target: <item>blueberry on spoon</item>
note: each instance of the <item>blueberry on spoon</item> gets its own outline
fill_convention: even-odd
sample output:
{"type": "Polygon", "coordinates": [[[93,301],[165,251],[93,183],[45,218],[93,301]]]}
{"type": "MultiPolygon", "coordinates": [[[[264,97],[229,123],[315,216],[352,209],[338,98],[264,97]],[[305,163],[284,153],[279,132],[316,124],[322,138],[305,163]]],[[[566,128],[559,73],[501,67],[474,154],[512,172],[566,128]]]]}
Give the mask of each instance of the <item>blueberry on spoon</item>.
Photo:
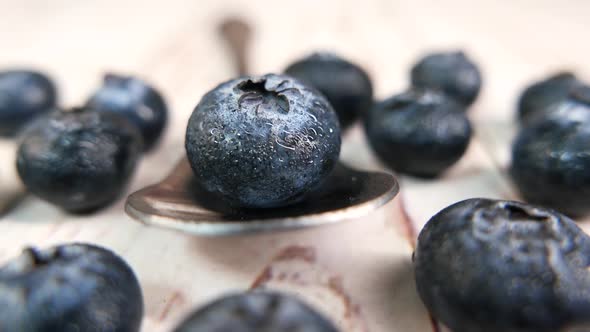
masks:
{"type": "Polygon", "coordinates": [[[338,159],[341,144],[340,129],[336,115],[327,100],[315,90],[288,76],[270,74],[263,76],[242,77],[221,84],[206,94],[195,108],[188,122],[185,144],[187,156],[198,182],[209,191],[222,197],[233,206],[251,208],[267,208],[284,206],[299,202],[311,191],[321,184],[333,168],[338,159]]]}
{"type": "Polygon", "coordinates": [[[278,76],[248,77],[246,56],[252,28],[245,22],[235,17],[223,21],[220,27],[220,35],[230,48],[240,79],[224,83],[206,95],[192,115],[187,132],[186,149],[188,158],[182,158],[168,176],[160,182],[133,193],[127,200],[126,211],[130,216],[146,224],[180,231],[201,236],[219,236],[310,227],[333,223],[362,216],[391,200],[399,190],[398,183],[391,174],[380,172],[365,172],[353,170],[338,162],[331,170],[331,165],[337,158],[340,143],[337,118],[322,111],[329,103],[312,87],[301,88],[289,77],[283,85],[276,85],[278,76]],[[226,204],[241,192],[246,192],[246,204],[238,197],[236,202],[226,204]],[[202,173],[199,168],[212,162],[215,167],[202,173]],[[199,176],[210,185],[208,189],[194,179],[199,176]],[[275,209],[247,209],[238,207],[280,207],[275,209]],[[227,195],[225,201],[218,196],[223,190],[227,195]],[[257,144],[261,145],[261,150],[247,148],[257,144]],[[283,205],[297,202],[305,196],[301,204],[283,205]],[[313,100],[313,108],[304,107],[313,100]],[[319,179],[320,183],[314,185],[312,179],[319,179]],[[314,157],[324,155],[323,160],[314,157]]]}

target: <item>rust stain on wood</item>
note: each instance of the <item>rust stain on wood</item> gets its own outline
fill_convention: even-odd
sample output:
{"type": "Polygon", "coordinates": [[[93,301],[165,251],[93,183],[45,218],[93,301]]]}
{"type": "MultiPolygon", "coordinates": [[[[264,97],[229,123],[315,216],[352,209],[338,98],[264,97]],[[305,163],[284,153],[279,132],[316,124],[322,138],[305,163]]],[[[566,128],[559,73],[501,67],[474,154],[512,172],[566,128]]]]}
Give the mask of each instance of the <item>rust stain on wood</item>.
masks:
{"type": "MultiPolygon", "coordinates": [[[[293,245],[282,249],[263,269],[254,280],[250,287],[251,290],[264,286],[268,282],[273,279],[272,265],[277,262],[295,260],[300,260],[312,264],[316,262],[316,253],[313,247],[293,245]]],[[[279,276],[282,281],[288,278],[283,272],[279,276]]],[[[296,273],[296,277],[300,276],[296,273]]]]}
{"type": "Polygon", "coordinates": [[[253,290],[262,287],[273,278],[272,269],[270,266],[266,266],[261,272],[255,279],[251,285],[249,290],[253,290]]]}
{"type": "Polygon", "coordinates": [[[404,236],[409,243],[414,250],[416,248],[418,232],[412,219],[409,215],[406,209],[403,196],[400,192],[400,195],[398,196],[401,215],[401,220],[403,228],[404,236]]]}
{"type": "Polygon", "coordinates": [[[295,246],[290,246],[282,250],[272,261],[284,261],[300,259],[311,264],[315,263],[316,259],[316,253],[315,248],[307,246],[299,246],[293,245],[295,246]]]}
{"type": "Polygon", "coordinates": [[[429,313],[429,319],[431,324],[432,330],[434,332],[440,332],[440,329],[438,321],[429,313]]]}
{"type": "Polygon", "coordinates": [[[315,248],[307,246],[298,246],[297,245],[287,247],[279,251],[277,255],[266,265],[253,282],[250,288],[251,290],[263,287],[268,283],[275,281],[281,283],[285,283],[296,287],[299,291],[303,291],[303,288],[309,286],[315,286],[323,288],[327,290],[337,299],[342,302],[344,313],[343,311],[342,318],[346,323],[347,326],[357,327],[352,330],[365,332],[369,331],[367,324],[361,312],[360,306],[354,303],[353,299],[345,289],[341,276],[332,274],[328,271],[316,265],[317,258],[315,248]],[[287,272],[283,271],[276,271],[280,268],[277,264],[289,261],[299,261],[304,263],[310,265],[309,269],[303,268],[298,271],[287,272]],[[321,272],[322,277],[314,277],[310,280],[305,280],[305,273],[313,270],[321,272]]]}
{"type": "Polygon", "coordinates": [[[328,287],[336,294],[341,298],[345,308],[344,318],[352,318],[356,314],[360,314],[360,308],[356,305],[353,304],[351,298],[346,292],[343,286],[342,278],[334,276],[330,278],[328,282],[328,287]]]}
{"type": "Polygon", "coordinates": [[[167,302],[158,318],[159,321],[164,321],[170,312],[172,308],[175,304],[180,304],[184,302],[184,300],[182,296],[179,292],[174,292],[171,297],[167,302]]]}

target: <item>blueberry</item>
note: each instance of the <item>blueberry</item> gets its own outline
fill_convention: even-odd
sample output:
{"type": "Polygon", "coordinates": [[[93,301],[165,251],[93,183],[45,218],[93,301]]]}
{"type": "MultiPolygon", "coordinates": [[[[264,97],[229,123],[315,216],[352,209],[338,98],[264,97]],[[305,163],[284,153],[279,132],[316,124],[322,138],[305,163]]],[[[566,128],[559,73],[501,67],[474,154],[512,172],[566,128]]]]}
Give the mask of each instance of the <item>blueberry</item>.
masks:
{"type": "Polygon", "coordinates": [[[17,152],[17,168],[21,179],[29,192],[68,211],[75,212],[88,212],[105,206],[120,196],[134,170],[142,150],[142,143],[139,131],[125,118],[117,114],[81,109],[75,109],[69,112],[56,111],[38,118],[29,126],[23,130],[21,142],[17,152]]]}
{"type": "Polygon", "coordinates": [[[518,115],[521,123],[526,124],[537,118],[541,118],[545,117],[559,106],[559,104],[567,100],[573,88],[582,84],[571,72],[562,72],[551,76],[544,80],[537,82],[526,88],[520,97],[518,103],[518,115]]]}
{"type": "Polygon", "coordinates": [[[43,74],[38,72],[25,70],[12,70],[0,72],[0,136],[13,136],[28,122],[35,117],[43,113],[51,110],[56,106],[57,98],[56,88],[51,80],[43,74]]]}
{"type": "Polygon", "coordinates": [[[0,331],[37,332],[57,331],[64,332],[84,331],[107,332],[135,332],[139,330],[143,314],[143,301],[140,286],[132,270],[123,259],[107,249],[88,244],[65,244],[41,250],[34,248],[25,249],[21,255],[13,259],[0,269],[0,331]]]}
{"type": "Polygon", "coordinates": [[[445,208],[430,219],[420,234],[414,256],[415,278],[418,292],[422,300],[434,316],[456,332],[554,332],[570,326],[590,323],[590,239],[572,220],[555,211],[518,202],[483,199],[468,199],[445,208]]]}
{"type": "Polygon", "coordinates": [[[562,105],[561,109],[556,111],[549,117],[536,121],[522,129],[514,141],[512,148],[512,162],[510,168],[510,173],[514,182],[525,200],[534,203],[551,207],[571,216],[580,216],[590,213],[590,144],[590,98],[589,103],[573,102],[562,105]]]}
{"type": "Polygon", "coordinates": [[[196,107],[190,118],[186,133],[186,152],[198,182],[208,191],[219,194],[232,206],[254,208],[278,207],[298,202],[325,179],[338,159],[341,141],[337,117],[327,100],[320,94],[288,76],[270,74],[259,77],[243,77],[223,83],[207,93],[196,107]]]}
{"type": "Polygon", "coordinates": [[[471,126],[463,111],[463,107],[444,95],[433,91],[414,89],[392,97],[374,106],[367,117],[365,126],[370,145],[384,163],[395,171],[421,177],[435,177],[459,160],[464,153],[469,143],[471,135],[471,126]]]}
{"type": "Polygon", "coordinates": [[[284,332],[298,331],[313,332],[338,332],[334,325],[310,307],[294,297],[279,293],[267,291],[263,292],[258,291],[247,293],[243,293],[226,296],[212,302],[197,310],[173,331],[178,332],[210,332],[214,331],[235,332],[257,332],[261,331],[284,332]]]}
{"type": "Polygon", "coordinates": [[[315,53],[290,65],[285,71],[286,74],[296,78],[320,91],[328,100],[336,112],[340,122],[341,128],[346,128],[353,124],[359,117],[367,112],[372,104],[372,99],[373,91],[371,81],[367,73],[358,66],[331,53],[315,53]]]}
{"type": "Polygon", "coordinates": [[[103,86],[87,101],[87,107],[100,111],[115,112],[125,116],[140,129],[142,135],[144,140],[144,150],[151,150],[161,136],[166,125],[168,114],[166,103],[160,93],[154,88],[138,78],[107,74],[104,78],[103,86]]]}
{"type": "Polygon", "coordinates": [[[411,71],[411,82],[415,87],[436,89],[442,91],[466,106],[471,105],[475,100],[479,92],[482,82],[481,74],[474,62],[470,59],[461,51],[449,52],[434,53],[427,55],[414,65],[411,71]]]}

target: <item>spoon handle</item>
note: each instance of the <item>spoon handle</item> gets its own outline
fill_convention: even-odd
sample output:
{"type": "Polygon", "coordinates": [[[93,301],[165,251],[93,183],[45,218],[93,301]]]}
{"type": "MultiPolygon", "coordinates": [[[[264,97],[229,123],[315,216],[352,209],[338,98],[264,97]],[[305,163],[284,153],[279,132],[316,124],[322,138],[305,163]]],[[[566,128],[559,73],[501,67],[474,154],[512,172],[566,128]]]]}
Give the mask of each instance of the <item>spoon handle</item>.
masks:
{"type": "Polygon", "coordinates": [[[235,64],[239,76],[246,75],[248,72],[247,52],[251,35],[251,28],[245,21],[235,18],[229,18],[222,22],[220,26],[220,33],[230,48],[235,64]]]}

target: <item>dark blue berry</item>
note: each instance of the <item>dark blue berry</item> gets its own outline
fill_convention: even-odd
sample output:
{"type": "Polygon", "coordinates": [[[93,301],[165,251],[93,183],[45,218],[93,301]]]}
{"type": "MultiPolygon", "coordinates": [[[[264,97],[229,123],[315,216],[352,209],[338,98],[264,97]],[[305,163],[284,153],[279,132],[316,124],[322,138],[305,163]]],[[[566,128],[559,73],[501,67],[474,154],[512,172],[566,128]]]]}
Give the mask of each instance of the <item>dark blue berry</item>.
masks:
{"type": "Polygon", "coordinates": [[[414,257],[415,276],[418,293],[430,312],[455,332],[548,332],[563,331],[566,327],[590,325],[590,279],[588,269],[590,265],[590,238],[569,218],[552,210],[517,202],[482,199],[470,199],[449,206],[432,217],[420,233],[414,257]]]}
{"type": "Polygon", "coordinates": [[[199,309],[190,316],[178,327],[173,331],[178,332],[211,332],[215,331],[232,332],[259,332],[263,331],[282,332],[302,331],[309,332],[337,332],[336,328],[329,321],[303,302],[291,296],[274,292],[261,292],[257,291],[226,296],[212,302],[199,309]]]}
{"type": "Polygon", "coordinates": [[[340,144],[340,130],[336,115],[325,98],[320,94],[288,76],[270,74],[265,76],[240,78],[223,83],[205,95],[195,109],[189,121],[186,134],[186,152],[197,180],[206,190],[219,194],[234,206],[256,208],[278,207],[298,202],[309,192],[321,183],[333,168],[339,156],[340,144]]]}
{"type": "Polygon", "coordinates": [[[466,106],[471,105],[475,100],[479,92],[482,82],[481,74],[475,63],[462,52],[449,52],[433,53],[426,56],[413,66],[411,70],[411,81],[414,87],[437,89],[445,93],[459,102],[466,106]]]}
{"type": "Polygon", "coordinates": [[[371,146],[383,162],[395,171],[421,177],[434,177],[442,173],[460,159],[468,146],[471,135],[471,126],[463,111],[463,107],[444,95],[433,91],[415,89],[392,97],[375,105],[369,113],[366,119],[366,132],[371,146]]]}
{"type": "Polygon", "coordinates": [[[320,91],[328,99],[338,116],[342,128],[347,128],[368,111],[372,104],[372,99],[373,91],[371,82],[367,73],[358,66],[331,53],[315,53],[290,65],[285,71],[286,74],[296,78],[320,91]]]}
{"type": "Polygon", "coordinates": [[[166,125],[168,114],[166,103],[160,93],[154,88],[138,78],[107,74],[104,79],[103,86],[87,101],[87,107],[100,111],[107,111],[121,114],[125,116],[140,129],[144,140],[144,150],[151,150],[161,136],[166,125]]]}
{"type": "Polygon", "coordinates": [[[123,192],[134,170],[142,151],[141,136],[137,129],[126,118],[112,113],[81,109],[76,109],[68,112],[62,111],[52,112],[37,119],[22,131],[22,139],[17,154],[17,168],[21,179],[29,192],[68,211],[75,212],[88,212],[105,206],[119,197],[123,192]]]}
{"type": "Polygon", "coordinates": [[[512,162],[510,168],[510,173],[514,182],[525,200],[533,203],[551,207],[571,216],[580,216],[590,213],[590,144],[590,98],[585,103],[578,99],[562,104],[560,108],[544,119],[540,119],[523,128],[515,140],[512,147],[512,162]]]}
{"type": "Polygon", "coordinates": [[[558,108],[561,103],[567,100],[570,96],[572,89],[582,84],[572,73],[567,72],[563,72],[551,76],[544,80],[537,82],[525,89],[518,101],[518,112],[519,120],[524,124],[529,123],[538,118],[543,118],[547,116],[553,111],[558,108]]]}
{"type": "Polygon", "coordinates": [[[132,270],[123,259],[107,249],[88,244],[66,244],[44,249],[29,248],[0,268],[0,331],[37,332],[57,331],[62,332],[94,331],[99,332],[138,332],[143,314],[143,301],[140,286],[132,270]]]}
{"type": "Polygon", "coordinates": [[[23,70],[0,71],[0,136],[13,136],[27,123],[35,117],[45,112],[52,110],[56,107],[57,99],[56,88],[51,80],[43,74],[38,72],[23,70]]]}

